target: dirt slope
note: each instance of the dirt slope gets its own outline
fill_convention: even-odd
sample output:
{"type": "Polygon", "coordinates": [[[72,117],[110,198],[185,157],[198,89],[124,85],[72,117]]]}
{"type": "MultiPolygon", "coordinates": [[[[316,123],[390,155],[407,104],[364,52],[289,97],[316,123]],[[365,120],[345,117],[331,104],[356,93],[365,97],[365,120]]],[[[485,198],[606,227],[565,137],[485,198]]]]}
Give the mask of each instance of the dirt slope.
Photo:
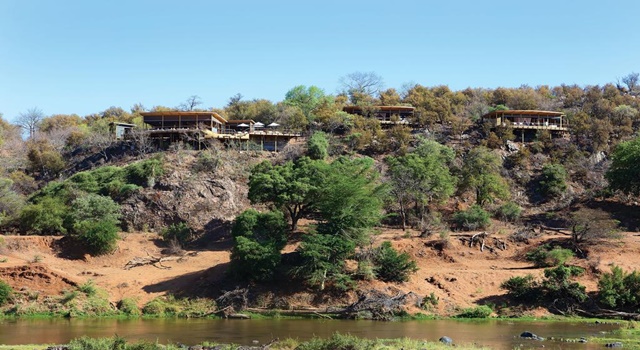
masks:
{"type": "MultiPolygon", "coordinates": [[[[37,291],[45,295],[57,295],[91,279],[100,287],[108,290],[111,301],[115,302],[125,297],[136,297],[140,304],[167,293],[177,294],[197,286],[213,286],[223,277],[228,265],[230,244],[229,240],[214,242],[205,249],[190,252],[180,259],[174,258],[154,267],[150,265],[124,269],[126,263],[137,257],[160,256],[165,246],[154,233],[123,233],[116,253],[102,257],[80,257],[72,260],[63,255],[64,239],[60,237],[14,236],[5,236],[5,243],[0,251],[0,277],[16,289],[37,291]]],[[[499,287],[502,281],[514,276],[527,274],[542,275],[542,269],[532,268],[530,263],[520,258],[537,243],[548,240],[566,238],[552,234],[544,235],[528,245],[522,243],[509,245],[505,251],[481,252],[478,247],[469,247],[460,240],[465,234],[450,233],[446,249],[442,249],[440,237],[420,238],[417,231],[384,230],[376,237],[376,241],[389,240],[399,249],[407,252],[418,262],[419,270],[408,282],[400,284],[389,284],[376,281],[360,283],[359,289],[377,289],[390,293],[411,291],[422,297],[433,293],[440,301],[432,311],[442,315],[454,314],[459,308],[468,307],[480,302],[500,302],[499,296],[505,293],[499,287]]],[[[640,263],[640,238],[632,233],[626,233],[621,241],[595,248],[591,251],[589,259],[575,259],[571,262],[592,270],[608,271],[613,262],[627,270],[636,269],[640,263]]],[[[331,304],[331,300],[315,301],[303,292],[286,295],[288,305],[293,307],[324,306],[331,304]]],[[[597,276],[589,272],[579,280],[591,291],[596,290],[597,276]]],[[[495,234],[505,239],[509,232],[506,228],[495,234]]],[[[296,246],[289,246],[284,250],[291,251],[296,246]]]]}

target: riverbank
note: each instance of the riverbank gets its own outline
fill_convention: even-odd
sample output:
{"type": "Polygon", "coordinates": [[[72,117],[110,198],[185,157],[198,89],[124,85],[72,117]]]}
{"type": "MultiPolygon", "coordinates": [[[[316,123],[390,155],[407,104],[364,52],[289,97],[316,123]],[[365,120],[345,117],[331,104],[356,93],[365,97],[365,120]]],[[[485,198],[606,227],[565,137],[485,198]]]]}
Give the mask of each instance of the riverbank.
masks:
{"type": "MultiPolygon", "coordinates": [[[[4,236],[4,243],[0,249],[0,278],[11,286],[15,292],[12,300],[0,310],[14,316],[49,315],[70,318],[104,316],[195,317],[228,316],[231,308],[215,300],[225,291],[231,291],[238,285],[225,281],[231,247],[227,239],[212,242],[205,247],[184,251],[183,255],[152,264],[125,269],[127,263],[142,256],[163,256],[166,246],[155,233],[123,233],[117,251],[110,255],[98,257],[68,255],[62,237],[22,236],[4,236]]],[[[489,316],[540,318],[552,314],[544,307],[526,308],[511,301],[500,286],[507,279],[528,274],[541,278],[545,269],[535,267],[522,257],[540,244],[566,238],[552,231],[531,238],[526,242],[513,242],[504,250],[480,251],[479,247],[471,247],[462,240],[467,234],[452,232],[438,237],[422,238],[419,231],[384,229],[374,239],[391,241],[396,249],[408,253],[418,264],[419,269],[407,282],[395,283],[360,280],[356,290],[340,295],[313,290],[284,281],[274,281],[271,285],[245,286],[247,294],[237,296],[246,305],[234,305],[232,313],[242,313],[247,307],[279,315],[308,313],[317,316],[347,307],[368,295],[390,299],[406,295],[406,304],[394,315],[423,314],[427,317],[451,317],[482,307],[490,309],[489,316]]],[[[586,273],[576,280],[586,287],[587,293],[596,291],[599,276],[614,264],[629,272],[640,264],[640,238],[628,232],[620,240],[601,245],[585,259],[573,258],[569,263],[585,268],[586,273]]],[[[493,227],[496,235],[506,240],[515,228],[506,225],[493,227]]],[[[296,242],[285,247],[284,253],[296,250],[296,242]]],[[[349,316],[358,318],[367,317],[366,312],[349,316]]]]}
{"type": "Polygon", "coordinates": [[[573,350],[593,350],[601,348],[602,344],[622,341],[626,348],[640,347],[638,342],[637,324],[633,322],[623,322],[617,323],[578,319],[519,320],[501,319],[464,320],[455,319],[408,320],[396,322],[387,322],[360,320],[292,319],[261,319],[239,320],[217,319],[132,319],[110,318],[64,319],[54,318],[50,319],[26,319],[0,320],[0,344],[65,344],[80,337],[107,338],[117,335],[131,342],[147,342],[163,344],[174,344],[178,343],[191,345],[209,343],[238,344],[248,346],[256,344],[266,344],[277,338],[281,340],[292,338],[298,343],[310,341],[314,338],[329,339],[338,332],[369,340],[386,339],[410,339],[420,342],[438,343],[439,339],[446,336],[451,338],[455,344],[471,344],[478,348],[484,347],[499,350],[545,346],[573,350]],[[519,337],[523,332],[530,332],[546,339],[541,341],[519,337]],[[587,343],[579,343],[581,338],[587,339],[587,343]]]}

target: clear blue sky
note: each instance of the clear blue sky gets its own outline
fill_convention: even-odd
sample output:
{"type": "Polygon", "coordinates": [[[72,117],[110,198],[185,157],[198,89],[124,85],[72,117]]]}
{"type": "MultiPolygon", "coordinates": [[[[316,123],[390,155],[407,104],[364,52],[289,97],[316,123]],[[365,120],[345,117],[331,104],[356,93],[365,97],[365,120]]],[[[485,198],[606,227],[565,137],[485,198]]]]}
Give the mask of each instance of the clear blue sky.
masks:
{"type": "Polygon", "coordinates": [[[76,113],[82,116],[116,106],[128,109],[134,104],[176,106],[192,95],[200,95],[205,107],[223,107],[231,96],[241,92],[245,99],[262,98],[280,102],[288,90],[297,85],[317,85],[329,93],[337,92],[340,77],[356,71],[373,71],[384,78],[385,86],[398,88],[408,82],[431,86],[445,84],[456,90],[472,87],[507,87],[568,84],[605,84],[634,71],[640,72],[640,33],[639,26],[640,0],[468,1],[443,0],[435,1],[293,1],[95,0],[0,0],[0,112],[9,120],[35,106],[47,114],[76,113]]]}

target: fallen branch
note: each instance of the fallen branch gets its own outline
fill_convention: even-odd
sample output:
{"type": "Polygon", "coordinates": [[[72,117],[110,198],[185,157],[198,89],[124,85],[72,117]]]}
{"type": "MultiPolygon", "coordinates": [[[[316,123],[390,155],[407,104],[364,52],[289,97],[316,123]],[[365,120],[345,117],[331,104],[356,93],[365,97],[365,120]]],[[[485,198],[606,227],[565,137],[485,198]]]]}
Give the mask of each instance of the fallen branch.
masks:
{"type": "Polygon", "coordinates": [[[566,232],[562,232],[570,229],[564,228],[559,228],[549,227],[544,225],[540,225],[540,230],[543,231],[547,230],[548,231],[552,231],[565,235],[571,235],[571,233],[566,232]]]}
{"type": "Polygon", "coordinates": [[[179,259],[178,257],[159,257],[149,256],[147,257],[137,257],[129,261],[124,267],[124,269],[128,270],[135,267],[150,265],[160,269],[169,269],[172,267],[162,265],[162,262],[171,261],[179,259]]]}

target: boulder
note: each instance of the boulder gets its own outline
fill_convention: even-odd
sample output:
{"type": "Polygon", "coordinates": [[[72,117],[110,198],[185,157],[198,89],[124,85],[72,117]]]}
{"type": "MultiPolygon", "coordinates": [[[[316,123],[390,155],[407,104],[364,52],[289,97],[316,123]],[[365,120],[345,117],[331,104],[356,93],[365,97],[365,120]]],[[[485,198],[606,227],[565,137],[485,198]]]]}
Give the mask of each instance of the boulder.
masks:
{"type": "Polygon", "coordinates": [[[528,331],[525,331],[520,334],[521,339],[522,338],[523,338],[535,340],[541,341],[545,339],[533,333],[528,331]]]}
{"type": "Polygon", "coordinates": [[[447,336],[443,336],[438,340],[442,343],[447,345],[451,345],[453,344],[453,340],[449,337],[447,336]]]}

